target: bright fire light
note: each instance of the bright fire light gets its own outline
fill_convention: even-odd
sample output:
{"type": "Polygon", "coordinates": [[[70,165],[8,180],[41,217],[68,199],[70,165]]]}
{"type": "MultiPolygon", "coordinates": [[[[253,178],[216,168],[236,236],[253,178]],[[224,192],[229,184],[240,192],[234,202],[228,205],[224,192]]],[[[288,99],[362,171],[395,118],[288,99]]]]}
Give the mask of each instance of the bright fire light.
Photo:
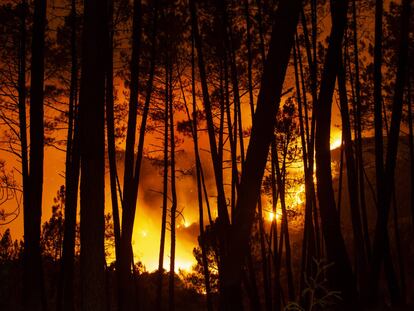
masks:
{"type": "Polygon", "coordinates": [[[276,212],[276,216],[275,213],[271,211],[271,212],[268,213],[268,220],[271,221],[275,220],[275,218],[278,222],[281,218],[281,216],[280,212],[276,212]]]}
{"type": "Polygon", "coordinates": [[[331,141],[330,145],[330,149],[333,150],[340,147],[342,143],[342,136],[340,136],[335,138],[331,141]]]}

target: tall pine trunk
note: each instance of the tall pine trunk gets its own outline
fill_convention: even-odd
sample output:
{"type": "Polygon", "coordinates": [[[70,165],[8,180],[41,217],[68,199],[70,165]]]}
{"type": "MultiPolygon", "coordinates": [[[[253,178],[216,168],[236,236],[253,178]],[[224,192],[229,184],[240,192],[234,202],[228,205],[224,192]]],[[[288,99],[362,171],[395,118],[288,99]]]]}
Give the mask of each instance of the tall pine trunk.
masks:
{"type": "Polygon", "coordinates": [[[42,209],[44,150],[44,56],[46,16],[46,6],[47,4],[45,0],[36,0],[34,3],[34,13],[33,17],[31,74],[30,101],[30,144],[28,170],[28,178],[27,187],[28,195],[24,205],[24,246],[23,269],[23,292],[24,308],[27,310],[38,310],[46,308],[46,303],[44,290],[40,243],[40,233],[42,209]]]}
{"type": "Polygon", "coordinates": [[[77,104],[78,88],[78,68],[76,24],[76,1],[72,0],[70,17],[71,25],[71,70],[70,87],[68,128],[66,158],[65,195],[65,216],[62,261],[60,280],[58,291],[57,310],[65,310],[69,311],[74,310],[74,261],[76,230],[76,223],[80,165],[80,156],[79,117],[77,104]]]}
{"type": "Polygon", "coordinates": [[[83,44],[82,53],[82,70],[80,90],[80,128],[81,168],[80,201],[81,224],[80,222],[81,244],[80,264],[81,282],[81,311],[91,310],[102,311],[106,310],[105,277],[104,232],[104,206],[105,140],[104,136],[105,78],[105,57],[103,52],[106,48],[106,14],[107,6],[105,0],[85,0],[84,12],[83,44]]]}
{"type": "Polygon", "coordinates": [[[133,261],[132,247],[131,243],[136,206],[136,196],[134,196],[135,185],[134,184],[134,168],[137,120],[138,101],[139,75],[140,52],[141,47],[142,17],[141,0],[133,0],[133,7],[132,42],[132,50],[130,64],[130,71],[128,121],[127,127],[124,172],[122,212],[122,224],[119,259],[118,297],[119,309],[123,311],[136,307],[132,298],[133,292],[133,286],[131,274],[131,268],[133,261]]]}
{"type": "Polygon", "coordinates": [[[170,243],[171,241],[170,252],[170,262],[169,285],[169,311],[175,311],[175,263],[176,241],[176,226],[177,200],[176,179],[175,156],[175,141],[174,118],[173,98],[172,93],[173,88],[172,85],[172,70],[173,64],[168,63],[167,69],[169,72],[168,78],[169,82],[167,86],[169,89],[169,96],[168,100],[169,106],[170,145],[171,179],[171,190],[172,204],[170,210],[170,228],[171,236],[170,243]]]}
{"type": "Polygon", "coordinates": [[[118,196],[118,189],[117,185],[118,177],[116,158],[115,129],[114,118],[114,97],[113,90],[114,92],[113,77],[113,38],[114,34],[113,15],[113,0],[108,0],[108,12],[106,34],[107,41],[106,56],[106,111],[106,120],[107,142],[110,182],[110,186],[113,224],[115,247],[115,263],[117,276],[119,275],[120,267],[120,243],[121,235],[119,211],[118,196]]]}

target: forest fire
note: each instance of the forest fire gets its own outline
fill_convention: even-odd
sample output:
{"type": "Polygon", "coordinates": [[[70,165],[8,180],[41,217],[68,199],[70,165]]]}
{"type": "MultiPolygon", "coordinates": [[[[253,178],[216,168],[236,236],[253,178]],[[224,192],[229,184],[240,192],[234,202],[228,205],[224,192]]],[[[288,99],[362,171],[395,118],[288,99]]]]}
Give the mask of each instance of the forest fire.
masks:
{"type": "Polygon", "coordinates": [[[414,310],[413,228],[414,224],[414,128],[413,123],[414,69],[414,2],[409,0],[390,1],[208,0],[0,0],[0,310],[44,311],[219,310],[318,310],[414,310]]]}

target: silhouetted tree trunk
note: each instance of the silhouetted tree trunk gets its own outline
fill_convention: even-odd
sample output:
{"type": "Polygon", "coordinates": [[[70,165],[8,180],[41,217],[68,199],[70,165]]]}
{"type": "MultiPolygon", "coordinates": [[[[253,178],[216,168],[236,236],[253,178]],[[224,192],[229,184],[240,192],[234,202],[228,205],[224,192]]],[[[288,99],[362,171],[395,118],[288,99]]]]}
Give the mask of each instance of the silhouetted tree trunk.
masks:
{"type": "MultiPolygon", "coordinates": [[[[121,233],[120,271],[119,298],[120,307],[121,311],[126,311],[133,307],[133,301],[128,293],[132,286],[131,271],[131,266],[133,262],[132,245],[131,245],[137,200],[141,166],[142,161],[146,127],[152,93],[155,68],[156,41],[158,5],[158,1],[154,0],[153,19],[150,39],[151,43],[151,52],[149,73],[145,91],[145,100],[142,115],[135,161],[134,160],[137,103],[138,93],[134,95],[131,93],[139,90],[132,90],[138,87],[138,65],[137,60],[139,47],[137,42],[133,43],[135,47],[131,60],[131,83],[130,108],[132,110],[128,127],[131,131],[128,146],[128,161],[126,154],[125,161],[122,222],[121,233]]],[[[141,1],[137,0],[134,3],[134,11],[133,40],[139,40],[141,13],[141,1]]]]}
{"type": "MultiPolygon", "coordinates": [[[[196,90],[195,85],[195,61],[194,40],[192,34],[191,38],[192,42],[191,51],[191,78],[192,100],[192,133],[194,145],[194,151],[196,166],[197,190],[199,213],[199,227],[200,233],[199,238],[199,242],[202,252],[203,269],[206,292],[206,302],[208,311],[213,311],[213,304],[211,295],[210,276],[207,257],[207,247],[204,226],[204,218],[203,203],[202,182],[201,178],[202,170],[198,144],[197,115],[196,90]]],[[[183,99],[185,104],[188,120],[191,121],[191,118],[187,106],[184,94],[183,92],[183,99]]],[[[224,116],[222,116],[223,120],[224,116]]]]}
{"type": "Polygon", "coordinates": [[[224,297],[222,309],[227,310],[243,309],[241,294],[241,270],[248,251],[250,232],[254,219],[255,209],[260,191],[262,179],[273,134],[278,109],[282,92],[282,88],[301,6],[301,1],[281,1],[276,12],[268,56],[264,67],[264,71],[252,128],[251,136],[246,156],[245,167],[242,174],[239,194],[234,222],[230,235],[230,249],[227,257],[223,258],[225,268],[222,288],[224,297]]]}
{"type": "Polygon", "coordinates": [[[132,246],[131,243],[136,206],[136,196],[134,196],[134,167],[137,123],[139,70],[142,26],[142,17],[141,0],[133,0],[133,7],[132,42],[132,48],[130,64],[129,101],[125,156],[122,211],[122,226],[120,247],[118,291],[119,307],[120,311],[128,310],[136,307],[132,298],[133,288],[131,274],[131,266],[133,262],[132,246]]]}
{"type": "MultiPolygon", "coordinates": [[[[352,0],[352,22],[354,53],[355,81],[355,90],[356,112],[356,131],[357,135],[355,144],[356,148],[356,163],[358,167],[357,171],[358,175],[358,180],[360,201],[360,205],[363,225],[364,230],[368,231],[365,193],[364,162],[363,155],[362,132],[361,91],[359,67],[359,60],[358,37],[357,31],[356,2],[355,0],[352,0]]],[[[370,258],[371,249],[367,233],[365,236],[365,244],[367,255],[370,258]]]]}
{"type": "MultiPolygon", "coordinates": [[[[309,189],[310,197],[312,203],[309,207],[310,219],[313,216],[314,229],[310,228],[308,229],[314,231],[314,236],[313,240],[316,248],[315,253],[318,257],[321,253],[321,242],[319,224],[319,219],[317,211],[316,200],[315,186],[313,178],[314,174],[314,161],[315,139],[315,125],[317,106],[317,90],[318,86],[317,75],[317,36],[317,27],[316,23],[317,11],[317,4],[316,0],[312,0],[311,3],[312,25],[312,47],[310,42],[307,28],[305,15],[303,9],[301,11],[301,18],[305,41],[305,47],[308,65],[310,70],[311,86],[312,106],[311,123],[309,131],[308,118],[308,110],[305,104],[305,123],[307,130],[308,158],[308,171],[309,181],[308,185],[309,189]]],[[[312,257],[308,256],[312,265],[313,263],[312,257]]],[[[303,80],[303,70],[301,69],[301,75],[303,80]]],[[[301,68],[301,60],[299,58],[299,64],[301,68]]]]}
{"type": "Polygon", "coordinates": [[[346,81],[345,70],[342,61],[342,53],[340,53],[340,61],[338,73],[338,83],[340,102],[340,112],[341,112],[343,140],[345,145],[345,151],[347,175],[349,199],[349,204],[351,212],[351,216],[354,244],[354,250],[357,266],[355,270],[358,277],[360,277],[360,288],[365,289],[367,267],[366,250],[364,244],[364,237],[362,228],[358,190],[358,177],[356,173],[356,163],[353,155],[352,140],[351,127],[349,115],[348,100],[346,86],[346,81]]]}
{"type": "Polygon", "coordinates": [[[65,310],[69,311],[74,310],[74,257],[75,247],[77,206],[80,168],[80,153],[79,120],[77,103],[78,89],[78,69],[76,19],[76,1],[72,0],[70,17],[71,27],[71,72],[70,83],[68,128],[66,158],[65,195],[65,214],[64,233],[62,257],[62,263],[59,288],[58,289],[57,310],[65,310]]]}
{"type": "Polygon", "coordinates": [[[106,66],[106,120],[108,159],[109,165],[112,212],[115,247],[115,255],[116,273],[119,274],[120,268],[120,244],[121,234],[119,213],[118,198],[117,183],[118,175],[117,170],[115,136],[114,111],[114,96],[113,92],[114,88],[113,83],[113,38],[115,29],[113,23],[113,0],[108,0],[108,16],[106,32],[107,36],[107,44],[106,53],[107,53],[106,66]]]}
{"type": "Polygon", "coordinates": [[[344,242],[337,213],[332,182],[330,143],[330,134],[332,101],[337,73],[339,68],[338,60],[341,56],[342,41],[346,24],[347,7],[348,1],[331,0],[332,27],[329,39],[329,44],[322,75],[316,115],[316,131],[315,135],[317,190],[323,232],[326,248],[328,260],[335,263],[328,275],[333,290],[341,290],[345,305],[350,305],[356,302],[356,291],[352,269],[344,242]]]}
{"type": "Polygon", "coordinates": [[[273,231],[271,235],[273,239],[273,252],[274,288],[274,307],[276,311],[281,311],[281,293],[279,273],[280,269],[280,257],[281,255],[278,251],[278,234],[277,217],[276,219],[277,211],[277,204],[279,192],[277,191],[276,170],[276,160],[275,162],[277,152],[275,135],[273,135],[271,146],[271,176],[272,198],[272,208],[273,216],[271,228],[273,231]]]}
{"type": "Polygon", "coordinates": [[[171,184],[171,194],[172,204],[170,210],[170,227],[171,235],[170,258],[169,288],[169,311],[175,311],[175,281],[174,283],[175,275],[175,263],[176,241],[176,221],[177,201],[176,180],[175,157],[175,151],[174,116],[173,102],[172,89],[172,68],[173,64],[168,63],[167,69],[169,72],[168,78],[169,82],[167,86],[169,89],[169,96],[168,100],[169,104],[170,138],[170,152],[171,184]]]}
{"type": "Polygon", "coordinates": [[[162,209],[161,228],[160,245],[159,256],[158,271],[157,288],[157,292],[156,309],[159,311],[161,310],[162,302],[162,294],[163,266],[165,246],[165,240],[166,230],[168,194],[168,168],[169,164],[168,149],[168,145],[169,117],[169,100],[168,77],[168,72],[166,67],[165,69],[165,97],[164,120],[164,154],[163,183],[163,194],[162,209]]]}
{"type": "MultiPolygon", "coordinates": [[[[246,38],[247,60],[247,69],[249,100],[250,110],[251,114],[251,118],[253,119],[254,111],[254,107],[253,86],[252,69],[253,65],[252,56],[252,50],[251,43],[252,45],[251,32],[250,10],[249,7],[249,0],[244,0],[244,11],[246,23],[246,38]]],[[[261,17],[261,12],[257,13],[260,14],[260,19],[261,17]]]]}
{"type": "Polygon", "coordinates": [[[218,155],[217,148],[212,111],[206,76],[201,38],[199,32],[196,5],[194,0],[189,0],[189,4],[191,17],[191,22],[197,54],[199,71],[203,96],[203,101],[206,117],[211,156],[213,164],[218,200],[218,210],[219,222],[225,226],[229,224],[229,218],[226,205],[226,202],[223,184],[223,178],[218,159],[218,155]]]}
{"type": "MultiPolygon", "coordinates": [[[[277,183],[279,191],[280,198],[282,211],[282,216],[281,235],[283,235],[285,243],[285,254],[287,275],[288,287],[288,295],[289,301],[294,301],[295,295],[293,280],[293,276],[291,260],[291,253],[289,231],[288,226],[287,211],[285,197],[285,192],[286,168],[285,163],[287,154],[288,142],[284,151],[283,158],[282,170],[281,171],[277,152],[275,155],[275,164],[277,183]]],[[[282,247],[283,243],[281,237],[280,250],[279,254],[281,254],[282,247]]]]}
{"type": "MultiPolygon", "coordinates": [[[[302,293],[305,286],[305,276],[311,275],[311,270],[310,269],[313,263],[315,245],[312,218],[312,206],[313,202],[312,197],[314,196],[312,184],[314,179],[309,175],[307,146],[309,146],[309,131],[308,126],[304,126],[302,107],[302,100],[300,91],[299,72],[300,71],[303,93],[303,104],[305,111],[305,118],[306,120],[305,125],[308,123],[306,99],[306,92],[302,64],[299,41],[296,33],[296,44],[293,51],[294,61],[295,77],[297,96],[299,120],[300,134],[302,149],[302,157],[305,180],[305,195],[306,199],[305,204],[305,215],[302,245],[301,271],[300,278],[300,292],[302,293]],[[299,65],[299,71],[298,68],[298,63],[299,65]]],[[[307,298],[303,296],[304,302],[305,306],[307,298]]],[[[302,11],[302,18],[303,16],[303,9],[302,11]]]]}
{"type": "Polygon", "coordinates": [[[23,305],[26,310],[35,310],[46,309],[46,303],[44,290],[40,243],[40,237],[42,206],[43,182],[44,138],[44,55],[46,16],[46,0],[35,0],[34,5],[32,44],[30,103],[30,160],[28,166],[29,171],[27,184],[29,187],[27,200],[24,206],[24,223],[23,292],[23,305]]]}
{"type": "Polygon", "coordinates": [[[219,270],[219,276],[220,298],[222,302],[224,298],[222,288],[223,284],[223,278],[224,268],[222,259],[226,256],[228,245],[226,236],[230,222],[227,207],[226,199],[224,190],[222,166],[219,161],[218,153],[215,134],[215,129],[209,92],[207,82],[207,78],[204,61],[202,43],[199,31],[196,4],[194,0],[189,0],[189,6],[192,31],[194,38],[195,46],[197,53],[199,73],[200,77],[203,97],[203,102],[207,124],[207,129],[210,147],[210,151],[211,155],[214,172],[217,194],[217,203],[218,217],[215,228],[218,230],[218,253],[220,258],[218,262],[219,270]]]}
{"type": "Polygon", "coordinates": [[[80,271],[81,275],[81,310],[91,310],[102,311],[106,310],[104,237],[104,182],[105,164],[104,159],[105,149],[104,126],[105,88],[105,67],[101,64],[105,64],[106,35],[106,16],[107,4],[105,0],[86,0],[84,6],[84,17],[81,84],[80,89],[80,133],[81,167],[80,204],[81,221],[80,225],[81,239],[80,271]]]}
{"type": "MultiPolygon", "coordinates": [[[[402,1],[401,28],[401,36],[400,45],[398,53],[398,64],[393,101],[390,131],[388,139],[386,160],[384,174],[384,189],[392,189],[394,182],[394,176],[398,147],[400,126],[402,114],[403,99],[404,87],[407,81],[408,46],[409,34],[409,23],[411,7],[411,2],[407,0],[402,1]]],[[[387,228],[392,191],[386,191],[384,195],[383,200],[378,207],[379,207],[374,239],[372,263],[372,282],[371,287],[374,299],[378,291],[378,283],[382,259],[386,256],[387,238],[387,228]]],[[[400,299],[398,292],[391,292],[392,298],[395,303],[400,299]]],[[[397,284],[389,284],[390,287],[397,286],[397,284]]]]}

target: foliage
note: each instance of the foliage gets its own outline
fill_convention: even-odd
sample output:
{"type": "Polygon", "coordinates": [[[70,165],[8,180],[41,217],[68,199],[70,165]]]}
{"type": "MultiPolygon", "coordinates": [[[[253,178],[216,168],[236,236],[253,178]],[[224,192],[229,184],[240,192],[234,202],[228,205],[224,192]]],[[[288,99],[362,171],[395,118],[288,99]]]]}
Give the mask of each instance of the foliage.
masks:
{"type": "Polygon", "coordinates": [[[54,204],[52,207],[52,214],[49,220],[45,222],[42,226],[42,232],[41,245],[42,253],[44,257],[50,258],[56,261],[60,259],[62,254],[63,232],[64,219],[63,216],[63,211],[65,204],[65,187],[62,185],[58,191],[56,196],[54,199],[54,204]]]}
{"type": "MultiPolygon", "coordinates": [[[[194,289],[199,293],[206,293],[204,275],[204,269],[202,257],[202,252],[200,247],[195,247],[193,250],[193,254],[197,262],[197,264],[193,266],[191,271],[189,272],[180,269],[180,275],[186,285],[187,286],[194,289]]],[[[218,292],[218,268],[217,263],[216,256],[211,246],[207,249],[207,257],[210,280],[211,293],[215,293],[218,292]]]]}
{"type": "Polygon", "coordinates": [[[337,291],[330,290],[328,286],[327,274],[329,269],[335,264],[333,263],[328,263],[324,260],[319,260],[313,259],[315,266],[315,272],[313,276],[304,276],[306,287],[302,292],[302,298],[305,300],[308,307],[304,308],[300,303],[296,302],[289,302],[286,306],[284,310],[287,311],[308,311],[325,310],[330,307],[335,306],[341,299],[341,293],[337,291]]]}
{"type": "Polygon", "coordinates": [[[0,235],[0,265],[1,263],[10,262],[16,260],[20,258],[22,253],[22,242],[18,242],[17,240],[13,241],[11,236],[10,229],[6,229],[6,231],[2,234],[4,235],[0,235]]]}
{"type": "Polygon", "coordinates": [[[15,180],[14,175],[6,169],[5,161],[0,160],[0,208],[4,204],[12,200],[15,200],[15,205],[11,211],[6,211],[6,209],[0,209],[0,225],[4,225],[8,224],[12,221],[17,218],[20,212],[20,203],[18,193],[20,192],[20,188],[15,180]]]}

